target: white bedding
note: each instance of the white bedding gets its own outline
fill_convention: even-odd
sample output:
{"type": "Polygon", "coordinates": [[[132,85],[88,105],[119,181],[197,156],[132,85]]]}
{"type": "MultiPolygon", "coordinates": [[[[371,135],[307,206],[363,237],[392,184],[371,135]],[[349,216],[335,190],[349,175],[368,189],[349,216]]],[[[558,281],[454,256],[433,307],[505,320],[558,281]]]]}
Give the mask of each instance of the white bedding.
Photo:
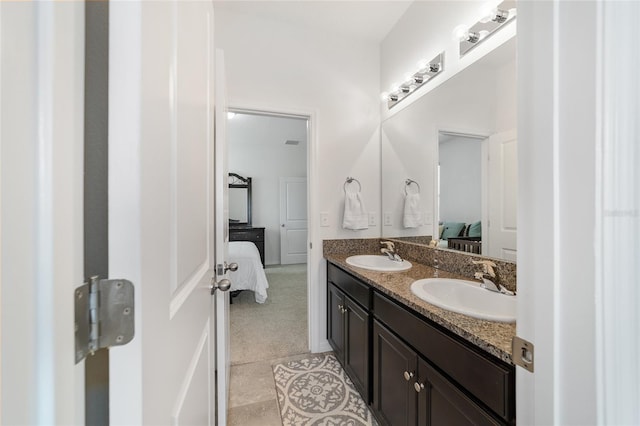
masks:
{"type": "Polygon", "coordinates": [[[250,290],[254,291],[256,303],[264,303],[267,298],[267,289],[269,285],[263,268],[258,250],[253,242],[241,241],[233,241],[229,243],[229,264],[234,262],[238,264],[238,270],[234,272],[229,272],[229,278],[231,282],[231,291],[242,290],[250,290]]]}

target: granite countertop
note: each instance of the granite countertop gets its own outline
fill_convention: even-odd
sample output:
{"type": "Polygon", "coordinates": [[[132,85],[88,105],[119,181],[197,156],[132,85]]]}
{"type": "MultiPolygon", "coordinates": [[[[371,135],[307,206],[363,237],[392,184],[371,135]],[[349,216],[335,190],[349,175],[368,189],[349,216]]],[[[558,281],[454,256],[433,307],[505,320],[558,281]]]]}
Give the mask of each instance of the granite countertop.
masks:
{"type": "MultiPolygon", "coordinates": [[[[325,254],[325,258],[330,262],[350,272],[376,289],[449,330],[483,350],[510,364],[513,364],[511,342],[516,333],[516,323],[504,323],[482,320],[446,310],[430,304],[415,296],[411,291],[410,286],[416,280],[424,278],[433,277],[434,268],[412,261],[413,267],[406,272],[377,272],[348,265],[345,260],[349,255],[343,254],[325,254]]],[[[440,270],[438,275],[443,278],[449,278],[468,279],[456,274],[440,270]]]]}

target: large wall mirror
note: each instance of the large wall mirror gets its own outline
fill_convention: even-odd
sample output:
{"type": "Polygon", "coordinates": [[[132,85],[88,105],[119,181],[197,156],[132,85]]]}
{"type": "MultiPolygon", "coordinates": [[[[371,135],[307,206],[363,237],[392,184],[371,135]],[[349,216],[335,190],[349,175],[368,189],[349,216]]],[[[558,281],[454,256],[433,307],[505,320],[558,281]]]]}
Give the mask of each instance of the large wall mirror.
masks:
{"type": "Polygon", "coordinates": [[[517,226],[516,208],[517,186],[516,41],[514,37],[463,70],[404,109],[383,122],[381,143],[382,163],[382,237],[402,239],[427,244],[432,239],[439,239],[439,247],[466,251],[497,258],[515,261],[517,226]]]}
{"type": "Polygon", "coordinates": [[[252,226],[252,211],[251,207],[252,193],[252,181],[251,177],[244,177],[234,173],[229,173],[229,224],[231,227],[236,226],[252,226]]]}

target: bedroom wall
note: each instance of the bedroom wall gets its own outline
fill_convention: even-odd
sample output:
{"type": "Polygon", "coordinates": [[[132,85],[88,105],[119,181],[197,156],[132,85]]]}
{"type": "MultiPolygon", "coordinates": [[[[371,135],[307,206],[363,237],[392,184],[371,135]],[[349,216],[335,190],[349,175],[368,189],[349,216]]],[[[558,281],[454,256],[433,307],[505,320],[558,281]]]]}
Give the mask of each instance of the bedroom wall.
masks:
{"type": "Polygon", "coordinates": [[[380,226],[370,226],[368,230],[360,231],[343,230],[340,226],[344,200],[343,184],[347,176],[356,177],[362,184],[362,194],[367,210],[374,213],[378,224],[380,216],[380,143],[379,139],[380,105],[379,91],[380,75],[380,45],[375,42],[352,39],[283,22],[229,12],[220,8],[216,10],[215,35],[216,46],[224,50],[227,76],[228,102],[231,107],[305,114],[311,116],[311,156],[314,160],[309,167],[310,188],[309,239],[313,246],[309,256],[310,342],[312,351],[330,350],[326,338],[326,269],[322,254],[322,240],[337,238],[367,238],[380,236],[380,226]],[[320,212],[327,212],[329,219],[328,227],[320,227],[320,212]]]}
{"type": "Polygon", "coordinates": [[[228,171],[252,178],[252,222],[254,226],[265,227],[265,264],[269,265],[280,264],[279,177],[307,177],[307,121],[302,119],[248,114],[237,114],[227,122],[228,158],[228,171]],[[299,145],[285,145],[286,140],[299,140],[299,145]]]}

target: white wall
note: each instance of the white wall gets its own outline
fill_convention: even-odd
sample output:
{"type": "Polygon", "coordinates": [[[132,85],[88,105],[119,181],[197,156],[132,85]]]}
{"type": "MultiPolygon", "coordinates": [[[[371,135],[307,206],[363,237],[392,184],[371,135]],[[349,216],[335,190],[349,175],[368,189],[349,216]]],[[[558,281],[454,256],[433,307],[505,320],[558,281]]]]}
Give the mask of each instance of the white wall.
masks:
{"type": "Polygon", "coordinates": [[[440,188],[439,221],[473,223],[482,219],[482,159],[481,154],[482,140],[458,136],[449,137],[441,135],[441,140],[439,144],[440,188]]]}
{"type": "Polygon", "coordinates": [[[422,60],[429,60],[441,52],[445,51],[445,63],[443,72],[390,110],[385,105],[381,105],[383,118],[393,115],[413,103],[423,94],[432,90],[498,46],[514,36],[516,29],[515,22],[511,22],[485,40],[462,58],[458,58],[458,41],[453,39],[453,29],[460,24],[473,25],[483,16],[487,5],[497,5],[500,1],[416,1],[408,9],[381,44],[381,72],[380,93],[387,91],[396,83],[403,81],[405,74],[416,71],[417,63],[422,60]]]}
{"type": "Polygon", "coordinates": [[[252,177],[252,226],[265,227],[265,264],[280,264],[280,230],[279,177],[307,177],[307,120],[302,119],[250,114],[237,114],[227,122],[228,158],[229,171],[248,177],[252,177]],[[299,140],[299,145],[285,145],[286,140],[299,140]]]}
{"type": "Polygon", "coordinates": [[[342,230],[340,226],[343,209],[343,184],[347,175],[359,179],[367,208],[379,217],[380,196],[379,89],[379,44],[346,38],[286,23],[245,15],[236,14],[220,9],[216,13],[215,29],[217,46],[225,51],[227,70],[228,96],[230,107],[306,114],[311,116],[310,149],[314,162],[310,164],[309,240],[313,245],[309,259],[310,285],[310,337],[312,350],[328,349],[325,333],[326,273],[322,256],[322,239],[378,237],[381,229],[377,226],[361,231],[342,230]],[[319,212],[329,212],[329,227],[319,227],[319,212]]]}

